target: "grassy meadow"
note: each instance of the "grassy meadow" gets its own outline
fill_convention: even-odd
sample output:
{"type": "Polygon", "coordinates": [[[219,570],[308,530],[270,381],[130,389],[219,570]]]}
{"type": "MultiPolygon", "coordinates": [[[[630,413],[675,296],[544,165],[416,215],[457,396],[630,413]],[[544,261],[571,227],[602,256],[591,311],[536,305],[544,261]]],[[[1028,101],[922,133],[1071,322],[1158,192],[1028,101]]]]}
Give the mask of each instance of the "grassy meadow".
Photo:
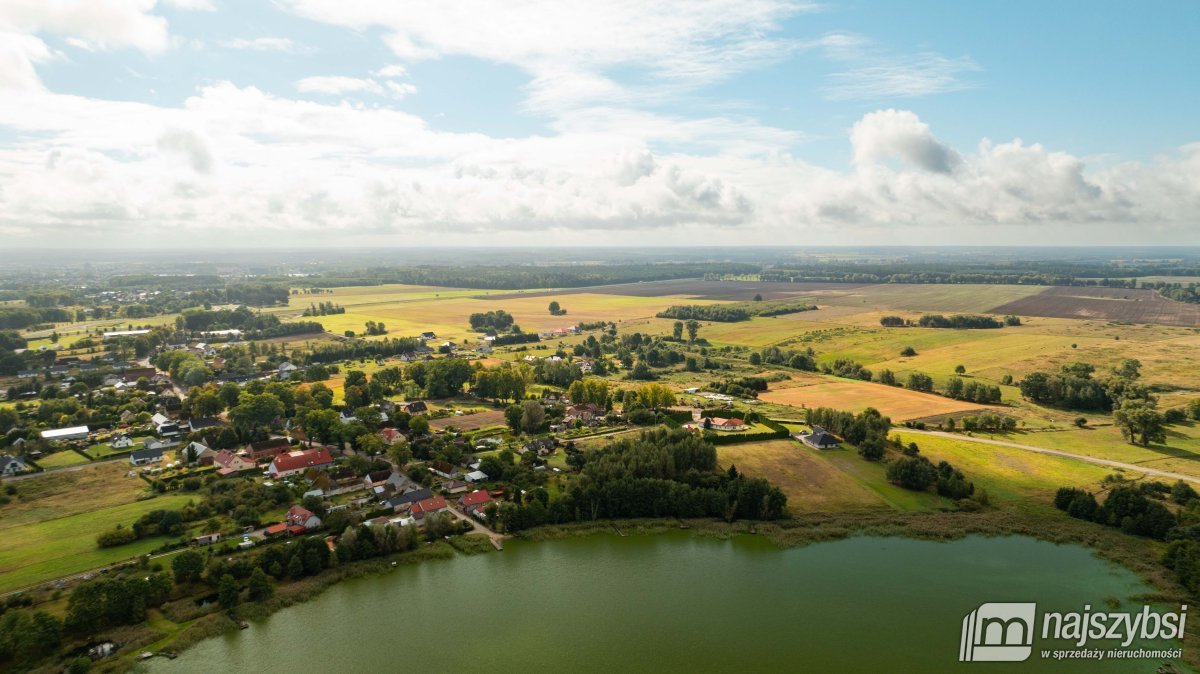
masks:
{"type": "Polygon", "coordinates": [[[18,493],[9,503],[0,507],[0,593],[63,576],[81,572],[134,557],[162,545],[165,539],[148,539],[116,548],[100,549],[95,544],[96,535],[118,524],[129,525],[144,513],[158,509],[176,509],[186,504],[191,497],[176,495],[148,498],[146,483],[139,478],[128,476],[128,466],[119,463],[90,466],[74,471],[44,474],[14,483],[18,493]]]}

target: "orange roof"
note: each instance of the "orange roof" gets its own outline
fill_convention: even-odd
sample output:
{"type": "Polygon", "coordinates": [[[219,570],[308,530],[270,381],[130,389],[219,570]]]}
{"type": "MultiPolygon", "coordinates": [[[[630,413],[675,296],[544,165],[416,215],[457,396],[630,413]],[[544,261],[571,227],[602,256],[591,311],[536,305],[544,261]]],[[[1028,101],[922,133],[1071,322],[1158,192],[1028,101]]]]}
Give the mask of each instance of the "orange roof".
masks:
{"type": "Polygon", "coordinates": [[[412,505],[409,512],[415,516],[420,516],[426,513],[439,511],[449,507],[446,501],[443,497],[432,497],[417,502],[412,505]]]}
{"type": "Polygon", "coordinates": [[[481,489],[468,493],[459,499],[459,503],[464,507],[470,507],[480,505],[492,501],[491,495],[485,490],[481,489]]]}
{"type": "Polygon", "coordinates": [[[277,455],[271,465],[276,472],[286,472],[310,467],[327,465],[332,463],[332,458],[327,449],[322,448],[277,455]]]}

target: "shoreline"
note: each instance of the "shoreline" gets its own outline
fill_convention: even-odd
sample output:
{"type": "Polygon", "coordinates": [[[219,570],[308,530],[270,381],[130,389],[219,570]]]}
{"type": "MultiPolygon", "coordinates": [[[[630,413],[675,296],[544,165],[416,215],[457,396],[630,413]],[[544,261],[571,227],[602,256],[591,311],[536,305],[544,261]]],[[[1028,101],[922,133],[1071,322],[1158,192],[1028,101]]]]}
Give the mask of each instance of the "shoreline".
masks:
{"type": "MultiPolygon", "coordinates": [[[[1158,562],[1161,544],[1069,518],[1040,517],[999,509],[974,512],[950,511],[911,513],[872,511],[804,515],[773,522],[659,519],[610,520],[544,526],[509,536],[508,540],[538,542],[597,535],[651,535],[684,530],[694,535],[726,540],[741,535],[761,536],[782,550],[859,536],[879,536],[934,541],[951,541],[974,535],[990,537],[1024,536],[1051,543],[1084,546],[1096,557],[1131,571],[1153,590],[1131,598],[1149,602],[1187,601],[1169,571],[1158,562]]],[[[264,602],[239,604],[236,614],[240,620],[264,621],[277,611],[311,600],[343,580],[380,574],[400,567],[432,560],[452,560],[460,555],[496,553],[485,535],[469,535],[446,540],[439,540],[412,551],[334,568],[315,576],[276,587],[275,595],[264,602]]],[[[144,651],[180,653],[204,640],[238,630],[238,624],[222,612],[212,612],[189,621],[173,635],[164,635],[135,649],[137,653],[144,651]]],[[[1183,662],[1195,669],[1200,669],[1200,627],[1185,632],[1183,662]]],[[[96,662],[95,671],[116,673],[134,670],[139,663],[133,651],[110,663],[96,662]]]]}

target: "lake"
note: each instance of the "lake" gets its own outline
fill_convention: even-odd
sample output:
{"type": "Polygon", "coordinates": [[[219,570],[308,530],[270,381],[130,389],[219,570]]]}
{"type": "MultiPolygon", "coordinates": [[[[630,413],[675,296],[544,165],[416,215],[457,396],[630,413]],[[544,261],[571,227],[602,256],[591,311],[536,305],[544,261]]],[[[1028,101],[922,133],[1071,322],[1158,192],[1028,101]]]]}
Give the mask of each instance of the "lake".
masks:
{"type": "MultiPolygon", "coordinates": [[[[1142,609],[1128,598],[1150,589],[1131,572],[1099,559],[1082,547],[1052,544],[1024,537],[970,537],[948,543],[866,536],[782,550],[755,536],[719,540],[681,533],[624,537],[603,535],[543,542],[508,541],[504,552],[410,565],[381,575],[342,582],[313,601],[284,610],[246,630],[202,642],[175,660],[155,659],[149,665],[153,672],[211,672],[566,671],[876,671],[925,673],[939,671],[1153,671],[1154,661],[1045,662],[1036,653],[1026,663],[958,663],[962,618],[985,602],[1037,602],[1039,610],[1105,611],[1105,598],[1120,598],[1122,612],[1142,609]]],[[[1064,641],[1041,646],[1068,647],[1064,641]]]]}

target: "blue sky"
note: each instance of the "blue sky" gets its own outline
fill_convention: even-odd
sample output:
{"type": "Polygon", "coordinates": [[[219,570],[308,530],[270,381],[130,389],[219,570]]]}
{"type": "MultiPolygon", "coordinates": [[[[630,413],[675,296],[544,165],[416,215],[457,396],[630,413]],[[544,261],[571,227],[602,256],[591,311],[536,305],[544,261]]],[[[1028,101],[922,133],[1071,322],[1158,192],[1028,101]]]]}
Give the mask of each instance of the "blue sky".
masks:
{"type": "Polygon", "coordinates": [[[9,101],[0,119],[0,232],[18,244],[41,245],[64,232],[105,246],[142,243],[146,230],[186,231],[201,245],[270,241],[285,231],[300,244],[477,243],[481,234],[511,244],[612,242],[613,233],[634,233],[649,244],[734,236],[743,243],[876,243],[899,236],[909,243],[1025,243],[1035,233],[1039,243],[1195,243],[1200,203],[1200,86],[1196,85],[1200,7],[1192,2],[796,2],[768,0],[486,2],[380,3],[363,0],[80,0],[8,0],[0,5],[0,91],[9,101]]]}

